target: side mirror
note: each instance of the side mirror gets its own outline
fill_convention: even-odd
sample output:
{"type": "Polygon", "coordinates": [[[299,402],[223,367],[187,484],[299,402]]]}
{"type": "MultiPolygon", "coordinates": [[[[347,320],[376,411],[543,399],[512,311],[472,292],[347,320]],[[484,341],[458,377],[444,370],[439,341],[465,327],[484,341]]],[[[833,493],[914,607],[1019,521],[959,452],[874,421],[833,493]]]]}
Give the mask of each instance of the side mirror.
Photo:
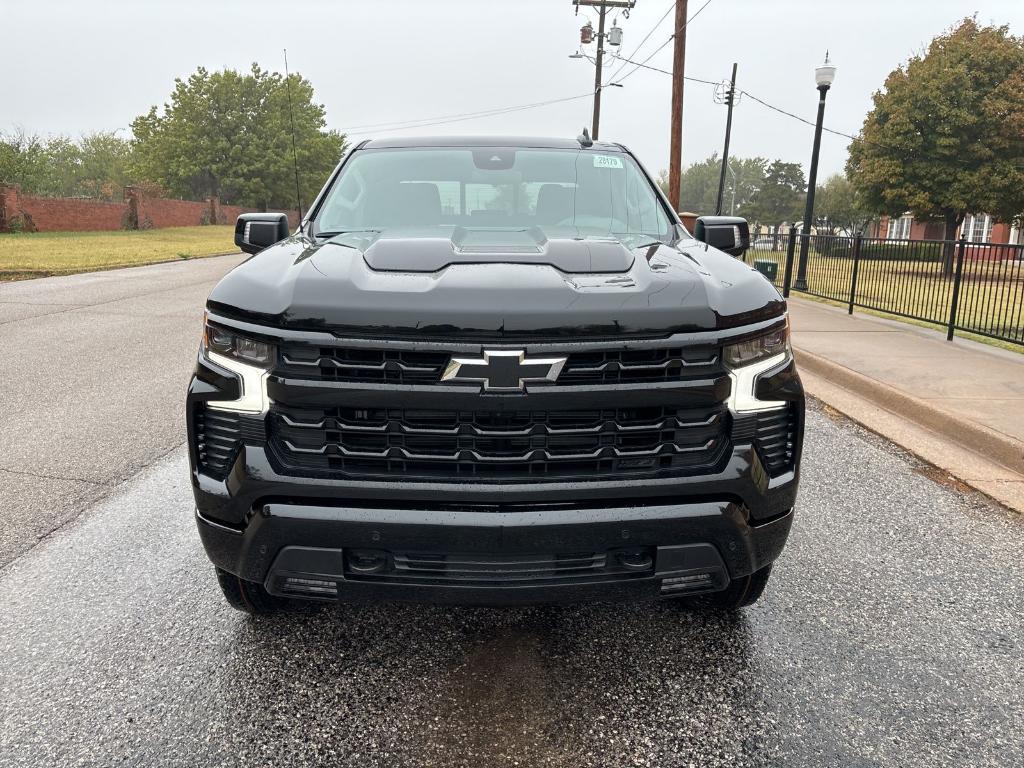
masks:
{"type": "Polygon", "coordinates": [[[744,218],[723,216],[705,216],[697,218],[694,230],[695,238],[714,248],[736,257],[742,256],[750,246],[749,224],[744,218]]]}
{"type": "Polygon", "coordinates": [[[287,215],[283,213],[247,213],[239,216],[236,222],[234,238],[235,245],[244,252],[254,254],[288,237],[289,233],[289,224],[287,215]]]}

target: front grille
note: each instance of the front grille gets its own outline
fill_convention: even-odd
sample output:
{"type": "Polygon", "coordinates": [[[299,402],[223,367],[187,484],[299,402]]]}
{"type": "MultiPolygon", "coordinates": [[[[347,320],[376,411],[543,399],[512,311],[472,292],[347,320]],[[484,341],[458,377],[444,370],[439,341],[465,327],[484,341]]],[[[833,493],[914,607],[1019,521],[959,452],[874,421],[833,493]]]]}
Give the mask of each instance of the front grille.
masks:
{"type": "MultiPolygon", "coordinates": [[[[282,346],[276,374],[292,378],[361,383],[396,384],[438,384],[452,354],[444,352],[402,349],[370,349],[305,345],[289,343],[282,346]]],[[[570,353],[555,385],[593,385],[684,380],[690,378],[705,377],[719,368],[718,351],[715,347],[613,349],[570,353]]],[[[542,357],[558,353],[537,353],[542,357]]]]}
{"type": "Polygon", "coordinates": [[[572,584],[650,576],[654,569],[654,550],[648,547],[613,551],[552,554],[495,555],[486,553],[466,554],[441,554],[346,551],[345,576],[350,580],[429,585],[457,584],[462,586],[572,584]]]}
{"type": "Polygon", "coordinates": [[[604,350],[592,352],[580,352],[571,354],[558,380],[559,384],[612,384],[642,382],[673,381],[696,376],[706,376],[718,363],[717,348],[655,348],[635,350],[604,350]]]}
{"type": "Polygon", "coordinates": [[[437,383],[451,355],[444,352],[420,351],[397,349],[369,349],[334,347],[322,347],[295,344],[282,346],[278,373],[292,377],[334,381],[398,384],[437,383]]]}
{"type": "Polygon", "coordinates": [[[195,443],[199,468],[204,474],[220,479],[226,476],[242,445],[247,440],[262,442],[265,438],[265,430],[261,417],[247,415],[235,412],[218,410],[199,405],[194,412],[195,443]]]}
{"type": "Polygon", "coordinates": [[[468,411],[385,408],[331,408],[322,410],[276,407],[270,417],[272,453],[289,471],[356,477],[421,478],[456,481],[479,479],[517,480],[570,478],[611,479],[616,477],[706,473],[713,471],[728,450],[729,414],[722,403],[699,408],[676,408],[665,406],[576,410],[468,411]]]}

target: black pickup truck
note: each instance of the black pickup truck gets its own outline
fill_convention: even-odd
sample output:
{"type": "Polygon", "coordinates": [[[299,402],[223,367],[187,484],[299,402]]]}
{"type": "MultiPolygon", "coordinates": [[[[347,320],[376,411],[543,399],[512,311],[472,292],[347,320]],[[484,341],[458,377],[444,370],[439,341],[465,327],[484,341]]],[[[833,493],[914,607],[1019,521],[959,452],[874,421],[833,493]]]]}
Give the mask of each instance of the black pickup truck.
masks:
{"type": "Polygon", "coordinates": [[[368,140],[350,150],[294,232],[283,214],[245,214],[236,222],[235,243],[253,256],[225,276],[209,296],[203,339],[186,400],[192,476],[199,532],[229,603],[248,612],[275,611],[297,598],[348,601],[411,600],[490,605],[670,597],[685,605],[733,610],[756,601],[789,534],[797,490],[805,399],[790,350],[785,300],[768,281],[738,258],[749,245],[748,225],[740,218],[704,217],[689,234],[658,187],[626,147],[577,139],[492,138],[368,140]]]}

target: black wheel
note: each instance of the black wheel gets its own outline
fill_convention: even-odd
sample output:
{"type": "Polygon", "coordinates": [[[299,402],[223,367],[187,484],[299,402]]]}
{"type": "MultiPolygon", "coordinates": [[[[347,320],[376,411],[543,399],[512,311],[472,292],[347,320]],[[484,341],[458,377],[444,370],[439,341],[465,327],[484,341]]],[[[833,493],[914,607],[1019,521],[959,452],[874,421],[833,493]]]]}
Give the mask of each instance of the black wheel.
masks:
{"type": "Polygon", "coordinates": [[[731,611],[740,609],[753,604],[758,600],[767,585],[772,568],[771,564],[747,576],[732,580],[727,588],[721,591],[687,598],[683,598],[678,601],[684,608],[703,610],[731,611]]]}
{"type": "Polygon", "coordinates": [[[215,568],[218,581],[227,602],[235,609],[256,615],[278,612],[289,607],[289,601],[271,594],[260,584],[243,579],[219,568],[215,568]]]}

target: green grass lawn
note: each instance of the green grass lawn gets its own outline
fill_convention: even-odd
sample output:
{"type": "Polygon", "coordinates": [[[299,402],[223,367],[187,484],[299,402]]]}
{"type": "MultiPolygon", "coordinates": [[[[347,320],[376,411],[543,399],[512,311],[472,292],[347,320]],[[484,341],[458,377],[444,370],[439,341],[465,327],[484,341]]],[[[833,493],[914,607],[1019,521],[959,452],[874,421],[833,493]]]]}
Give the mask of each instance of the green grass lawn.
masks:
{"type": "Polygon", "coordinates": [[[236,251],[233,240],[233,226],[196,226],[135,231],[103,232],[67,232],[0,234],[0,281],[60,275],[208,256],[236,251]]]}
{"type": "MultiPolygon", "coordinates": [[[[858,273],[855,311],[872,310],[883,316],[913,316],[900,318],[930,327],[943,326],[948,322],[954,282],[952,277],[943,275],[940,263],[866,259],[861,261],[858,273]],[[921,318],[932,322],[922,323],[921,318]]],[[[971,261],[965,262],[958,305],[957,327],[1024,341],[1024,261],[971,261]]],[[[812,252],[808,261],[808,288],[813,298],[822,298],[844,304],[848,302],[853,263],[849,257],[831,257],[812,252]]],[[[778,263],[777,287],[783,284],[785,252],[752,251],[747,253],[747,261],[768,260],[778,263]]],[[[969,334],[958,330],[957,335],[981,340],[1024,353],[1024,345],[991,339],[980,334],[969,334]]],[[[804,296],[802,292],[793,291],[793,295],[804,296]]]]}

